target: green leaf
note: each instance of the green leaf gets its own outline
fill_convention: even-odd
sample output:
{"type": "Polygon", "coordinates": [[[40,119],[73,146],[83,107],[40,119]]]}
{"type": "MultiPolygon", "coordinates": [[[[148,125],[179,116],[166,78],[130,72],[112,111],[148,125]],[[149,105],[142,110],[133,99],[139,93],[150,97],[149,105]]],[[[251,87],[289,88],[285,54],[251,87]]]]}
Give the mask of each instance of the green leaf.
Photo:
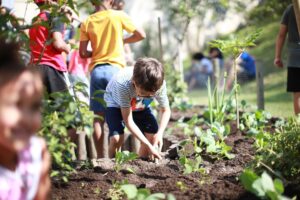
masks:
{"type": "Polygon", "coordinates": [[[262,180],[260,177],[259,179],[255,180],[252,185],[253,191],[253,193],[260,197],[262,197],[266,195],[266,193],[264,192],[267,192],[263,189],[263,185],[262,180]]]}
{"type": "Polygon", "coordinates": [[[253,190],[252,186],[255,180],[257,180],[259,177],[251,170],[246,169],[240,176],[240,181],[241,179],[242,184],[245,188],[247,190],[253,193],[257,193],[253,190]]]}
{"type": "Polygon", "coordinates": [[[272,178],[265,172],[263,172],[262,177],[262,182],[263,188],[265,192],[270,191],[275,191],[274,184],[272,178]]]}
{"type": "Polygon", "coordinates": [[[176,200],[175,196],[172,194],[168,194],[167,196],[167,200],[176,200]]]}
{"type": "Polygon", "coordinates": [[[150,189],[142,188],[140,189],[138,189],[138,193],[136,197],[136,200],[144,200],[151,194],[149,190],[150,189]]]}
{"type": "Polygon", "coordinates": [[[162,193],[156,193],[154,194],[153,194],[146,198],[145,200],[154,200],[165,199],[166,197],[166,195],[162,193]]]}
{"type": "Polygon", "coordinates": [[[130,173],[134,174],[135,172],[132,168],[128,167],[127,169],[126,167],[126,171],[128,171],[130,173]]]}
{"type": "Polygon", "coordinates": [[[284,190],[284,187],[282,181],[279,179],[275,179],[274,181],[274,185],[275,189],[279,194],[283,194],[284,190]]]}
{"type": "Polygon", "coordinates": [[[138,191],[135,185],[131,184],[124,184],[126,185],[121,185],[121,190],[124,191],[124,192],[126,195],[128,199],[132,199],[136,197],[138,192],[138,191]]]}
{"type": "Polygon", "coordinates": [[[193,167],[189,164],[184,164],[185,169],[184,170],[184,174],[189,174],[193,172],[193,167]]]}

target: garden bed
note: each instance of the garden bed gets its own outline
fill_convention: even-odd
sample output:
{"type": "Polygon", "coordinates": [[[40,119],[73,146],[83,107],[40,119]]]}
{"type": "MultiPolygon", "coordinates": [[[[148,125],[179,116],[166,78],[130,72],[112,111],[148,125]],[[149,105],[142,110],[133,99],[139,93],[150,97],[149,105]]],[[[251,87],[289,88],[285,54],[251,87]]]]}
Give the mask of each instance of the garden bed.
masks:
{"type": "MultiPolygon", "coordinates": [[[[135,173],[133,174],[123,171],[117,172],[113,170],[114,162],[109,159],[104,159],[98,160],[98,166],[93,169],[80,170],[75,174],[71,176],[68,184],[53,180],[52,192],[51,195],[52,199],[110,199],[108,192],[113,186],[114,182],[127,180],[129,183],[134,184],[139,188],[146,188],[150,189],[152,193],[172,193],[178,200],[205,199],[257,199],[256,197],[245,190],[238,180],[239,175],[251,160],[255,153],[253,147],[254,139],[248,137],[243,133],[239,131],[232,124],[231,133],[226,140],[227,144],[233,147],[232,152],[236,157],[230,160],[226,159],[213,159],[209,156],[202,155],[204,160],[203,164],[206,170],[206,174],[198,173],[192,173],[185,176],[182,172],[182,167],[178,160],[175,142],[183,139],[183,134],[179,128],[175,128],[172,135],[166,136],[165,149],[170,149],[165,154],[164,159],[157,163],[149,162],[138,159],[130,162],[122,167],[124,168],[131,167],[135,173]]],[[[290,195],[296,195],[297,192],[293,186],[289,191],[292,191],[290,195]]],[[[174,127],[176,122],[170,122],[169,127],[174,127]]]]}

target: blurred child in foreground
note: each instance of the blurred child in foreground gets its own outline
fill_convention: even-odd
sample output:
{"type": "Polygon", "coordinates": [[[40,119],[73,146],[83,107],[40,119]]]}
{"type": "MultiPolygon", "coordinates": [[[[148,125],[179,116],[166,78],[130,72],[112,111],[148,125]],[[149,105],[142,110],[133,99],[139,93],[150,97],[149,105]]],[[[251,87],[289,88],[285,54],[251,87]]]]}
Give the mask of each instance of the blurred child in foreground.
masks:
{"type": "Polygon", "coordinates": [[[50,157],[46,148],[46,144],[44,140],[35,136],[35,133],[39,130],[41,123],[41,112],[40,112],[42,92],[42,82],[40,76],[36,73],[25,68],[21,62],[17,60],[18,56],[18,47],[13,44],[5,44],[4,40],[0,40],[0,48],[7,51],[0,51],[0,187],[0,199],[46,199],[50,189],[50,181],[48,173],[50,165],[50,157]]]}

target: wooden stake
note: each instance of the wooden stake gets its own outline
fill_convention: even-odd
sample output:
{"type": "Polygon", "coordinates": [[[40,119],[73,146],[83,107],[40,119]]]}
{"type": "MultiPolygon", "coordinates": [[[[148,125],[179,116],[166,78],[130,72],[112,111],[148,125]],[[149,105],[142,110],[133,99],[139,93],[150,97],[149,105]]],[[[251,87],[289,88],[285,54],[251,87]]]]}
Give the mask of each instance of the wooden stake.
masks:
{"type": "Polygon", "coordinates": [[[160,56],[160,61],[163,65],[164,62],[163,53],[162,36],[161,23],[161,20],[159,16],[158,18],[158,27],[159,41],[160,56]]]}
{"type": "Polygon", "coordinates": [[[256,76],[257,92],[257,108],[261,110],[264,110],[264,86],[263,75],[262,70],[260,65],[257,65],[256,68],[256,76]]]}

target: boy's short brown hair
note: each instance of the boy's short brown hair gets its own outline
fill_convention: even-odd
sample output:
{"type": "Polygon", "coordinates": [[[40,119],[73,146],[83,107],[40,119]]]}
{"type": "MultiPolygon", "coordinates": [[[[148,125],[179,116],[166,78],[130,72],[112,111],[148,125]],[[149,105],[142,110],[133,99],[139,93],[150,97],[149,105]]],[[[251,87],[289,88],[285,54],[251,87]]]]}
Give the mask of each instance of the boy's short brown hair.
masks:
{"type": "Polygon", "coordinates": [[[134,66],[133,74],[133,78],[132,79],[137,86],[144,90],[148,92],[155,92],[159,90],[163,83],[164,79],[164,70],[162,64],[157,60],[153,58],[141,58],[139,59],[138,59],[134,66]]]}

